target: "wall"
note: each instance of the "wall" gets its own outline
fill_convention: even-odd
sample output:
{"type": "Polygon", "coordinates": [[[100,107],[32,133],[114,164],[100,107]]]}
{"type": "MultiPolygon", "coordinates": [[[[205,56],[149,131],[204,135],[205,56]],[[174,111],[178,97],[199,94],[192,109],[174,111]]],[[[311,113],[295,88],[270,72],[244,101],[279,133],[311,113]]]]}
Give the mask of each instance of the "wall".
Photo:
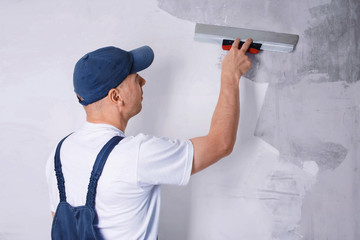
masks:
{"type": "Polygon", "coordinates": [[[316,177],[316,183],[306,195],[284,197],[284,194],[296,193],[305,178],[297,173],[275,169],[268,180],[268,188],[272,190],[272,199],[265,199],[265,203],[276,217],[276,223],[271,230],[273,239],[355,239],[359,239],[359,172],[359,143],[360,139],[359,114],[360,42],[359,24],[360,2],[355,0],[345,1],[256,1],[189,1],[159,0],[159,6],[175,16],[195,22],[294,33],[300,34],[300,40],[295,52],[291,54],[263,53],[253,58],[253,68],[247,76],[253,81],[270,83],[254,134],[278,149],[280,162],[289,163],[304,169],[310,168],[312,173],[316,166],[320,169],[316,177]],[[297,211],[301,219],[299,224],[289,221],[297,211]]]}
{"type": "Polygon", "coordinates": [[[252,58],[253,68],[241,81],[241,116],[237,145],[232,155],[206,170],[194,176],[187,187],[164,187],[159,235],[161,239],[360,239],[358,175],[360,131],[359,122],[360,59],[359,24],[359,4],[356,0],[342,1],[260,1],[175,1],[171,0],[99,1],[18,1],[2,0],[0,4],[0,81],[2,92],[0,99],[2,113],[0,117],[1,140],[0,161],[0,239],[49,239],[51,223],[44,171],[48,155],[59,139],[80,126],[84,120],[84,114],[73,93],[72,84],[72,72],[75,62],[85,53],[100,47],[114,45],[129,50],[148,43],[155,51],[155,60],[151,68],[141,74],[147,81],[144,91],[143,111],[129,124],[126,134],[131,135],[139,132],[182,139],[206,134],[219,91],[220,61],[224,54],[217,45],[193,42],[195,22],[252,28],[300,34],[300,40],[295,52],[290,54],[264,52],[252,58]]]}

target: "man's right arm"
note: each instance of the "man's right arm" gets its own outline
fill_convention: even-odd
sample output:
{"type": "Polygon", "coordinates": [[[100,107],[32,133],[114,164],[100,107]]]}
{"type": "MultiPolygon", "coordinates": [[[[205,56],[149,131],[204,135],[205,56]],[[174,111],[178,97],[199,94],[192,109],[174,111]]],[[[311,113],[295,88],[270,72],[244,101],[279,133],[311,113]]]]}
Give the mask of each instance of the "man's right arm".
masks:
{"type": "Polygon", "coordinates": [[[194,147],[194,158],[193,160],[192,175],[202,170],[215,163],[232,152],[236,139],[240,113],[239,90],[239,83],[241,76],[247,72],[251,68],[251,63],[249,59],[245,54],[253,39],[248,39],[243,45],[241,49],[238,49],[240,39],[236,39],[233,44],[232,48],[222,62],[221,83],[221,87],[218,101],[213,115],[209,132],[206,136],[191,139],[194,147]]]}

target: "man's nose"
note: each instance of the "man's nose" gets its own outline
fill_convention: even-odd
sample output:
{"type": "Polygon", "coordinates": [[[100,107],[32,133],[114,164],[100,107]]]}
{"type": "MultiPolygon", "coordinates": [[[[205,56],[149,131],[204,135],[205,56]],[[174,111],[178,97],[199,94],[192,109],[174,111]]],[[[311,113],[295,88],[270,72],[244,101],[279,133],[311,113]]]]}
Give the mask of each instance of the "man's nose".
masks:
{"type": "Polygon", "coordinates": [[[142,87],[146,84],[146,80],[142,78],[141,79],[141,87],[142,87]]]}

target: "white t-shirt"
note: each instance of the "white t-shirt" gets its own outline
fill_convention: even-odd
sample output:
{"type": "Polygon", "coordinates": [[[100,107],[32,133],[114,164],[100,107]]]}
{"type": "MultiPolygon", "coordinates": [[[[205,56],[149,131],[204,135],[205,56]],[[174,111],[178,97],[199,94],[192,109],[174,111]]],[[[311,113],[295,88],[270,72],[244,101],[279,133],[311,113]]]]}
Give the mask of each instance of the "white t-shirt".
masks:
{"type": "MultiPolygon", "coordinates": [[[[193,157],[193,146],[190,140],[181,141],[155,137],[142,134],[135,136],[125,137],[112,151],[108,158],[98,183],[95,206],[99,219],[98,226],[105,239],[156,239],[160,212],[160,184],[186,185],[190,179],[193,157]]],[[[106,142],[114,136],[125,136],[120,130],[108,124],[95,124],[87,122],[83,127],[68,137],[64,142],[61,149],[60,156],[65,183],[67,202],[73,206],[85,205],[88,185],[91,171],[97,155],[106,142]]],[[[55,148],[47,161],[46,173],[50,197],[50,210],[55,212],[59,201],[59,195],[54,167],[55,148]]]]}

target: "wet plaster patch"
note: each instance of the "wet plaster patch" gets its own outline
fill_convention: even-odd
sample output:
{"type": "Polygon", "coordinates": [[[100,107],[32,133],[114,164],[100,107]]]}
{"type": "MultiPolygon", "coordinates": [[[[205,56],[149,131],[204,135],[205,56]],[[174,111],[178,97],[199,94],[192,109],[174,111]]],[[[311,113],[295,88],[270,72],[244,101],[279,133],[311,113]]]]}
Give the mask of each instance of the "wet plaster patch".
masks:
{"type": "Polygon", "coordinates": [[[158,0],[158,7],[176,17],[194,22],[227,26],[266,30],[278,32],[283,32],[294,33],[298,30],[296,26],[301,26],[306,20],[302,17],[294,18],[294,15],[303,14],[304,6],[307,5],[316,6],[316,2],[319,0],[308,3],[301,1],[296,2],[287,0],[267,1],[258,1],[244,0],[240,1],[226,0],[184,0],[180,1],[176,0],[158,0]],[[286,11],[282,11],[282,9],[286,9],[286,11]]]}
{"type": "Polygon", "coordinates": [[[360,21],[360,1],[356,0],[340,1],[342,0],[333,0],[329,3],[314,7],[309,9],[311,17],[309,24],[310,26],[305,32],[304,38],[301,41],[305,41],[310,51],[306,51],[306,60],[304,64],[299,70],[300,74],[306,76],[310,75],[315,82],[324,82],[345,81],[349,84],[360,80],[360,33],[359,29],[360,21]]]}
{"type": "Polygon", "coordinates": [[[304,159],[309,160],[315,161],[321,170],[335,169],[345,160],[348,151],[345,147],[340,144],[335,143],[331,142],[321,142],[309,143],[311,142],[304,143],[294,142],[290,145],[292,146],[291,151],[293,156],[297,156],[295,157],[302,160],[299,161],[304,161],[304,159]]]}
{"type": "Polygon", "coordinates": [[[360,84],[356,84],[349,86],[341,82],[313,83],[305,82],[301,82],[296,85],[279,88],[274,87],[273,91],[268,91],[256,130],[255,135],[260,137],[274,146],[280,151],[280,158],[286,161],[290,161],[300,166],[306,161],[310,160],[314,161],[318,164],[321,171],[331,169],[336,169],[346,158],[355,135],[353,121],[356,117],[354,113],[359,109],[358,105],[360,101],[357,96],[357,91],[360,90],[360,84]]]}

